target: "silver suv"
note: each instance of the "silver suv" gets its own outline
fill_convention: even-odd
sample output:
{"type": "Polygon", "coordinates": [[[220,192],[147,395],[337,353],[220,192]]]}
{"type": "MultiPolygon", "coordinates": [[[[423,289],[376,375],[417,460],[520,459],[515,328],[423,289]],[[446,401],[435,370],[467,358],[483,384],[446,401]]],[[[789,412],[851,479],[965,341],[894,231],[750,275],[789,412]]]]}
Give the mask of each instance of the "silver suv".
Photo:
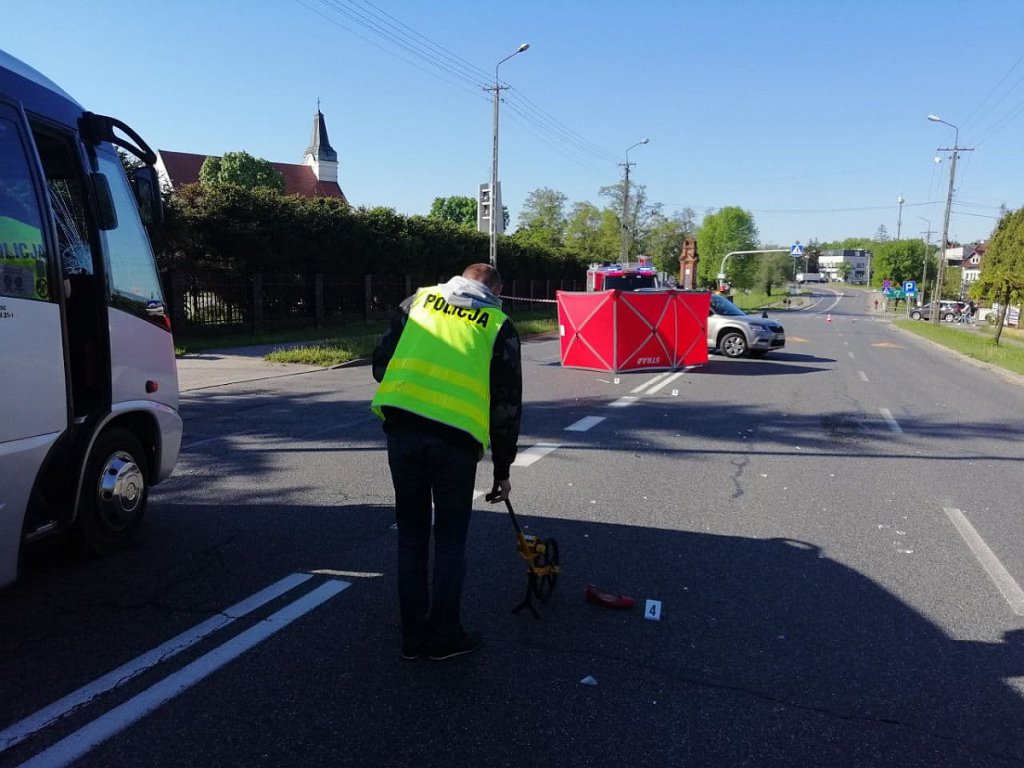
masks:
{"type": "Polygon", "coordinates": [[[717,349],[724,355],[731,358],[750,357],[763,357],[768,351],[782,349],[785,345],[784,327],[769,318],[748,315],[721,294],[712,294],[707,329],[707,344],[709,349],[717,349]]]}

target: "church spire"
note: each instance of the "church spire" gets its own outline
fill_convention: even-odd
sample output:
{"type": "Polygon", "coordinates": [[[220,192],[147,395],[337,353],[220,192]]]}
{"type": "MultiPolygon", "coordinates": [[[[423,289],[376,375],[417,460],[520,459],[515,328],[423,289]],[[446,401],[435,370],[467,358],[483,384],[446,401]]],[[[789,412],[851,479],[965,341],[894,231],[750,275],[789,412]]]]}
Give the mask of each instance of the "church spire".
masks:
{"type": "Polygon", "coordinates": [[[310,143],[305,152],[305,156],[312,156],[315,160],[322,161],[337,162],[338,157],[336,151],[331,147],[328,136],[323,113],[319,110],[319,99],[318,108],[314,118],[310,143]]]}
{"type": "Polygon", "coordinates": [[[323,182],[337,182],[338,166],[338,154],[330,145],[323,113],[320,110],[320,103],[318,98],[317,107],[317,112],[314,118],[310,143],[304,154],[303,160],[304,164],[311,166],[316,177],[323,182]]]}

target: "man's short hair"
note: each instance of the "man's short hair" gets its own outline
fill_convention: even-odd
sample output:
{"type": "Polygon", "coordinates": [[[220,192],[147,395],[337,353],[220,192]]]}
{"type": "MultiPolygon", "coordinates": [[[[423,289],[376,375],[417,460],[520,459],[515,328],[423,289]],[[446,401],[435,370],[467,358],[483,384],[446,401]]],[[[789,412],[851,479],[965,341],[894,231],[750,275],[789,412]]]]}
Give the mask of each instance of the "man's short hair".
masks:
{"type": "Polygon", "coordinates": [[[465,269],[462,276],[466,278],[475,280],[485,284],[489,288],[493,291],[498,292],[502,286],[502,279],[496,267],[486,263],[478,263],[469,266],[465,269]]]}

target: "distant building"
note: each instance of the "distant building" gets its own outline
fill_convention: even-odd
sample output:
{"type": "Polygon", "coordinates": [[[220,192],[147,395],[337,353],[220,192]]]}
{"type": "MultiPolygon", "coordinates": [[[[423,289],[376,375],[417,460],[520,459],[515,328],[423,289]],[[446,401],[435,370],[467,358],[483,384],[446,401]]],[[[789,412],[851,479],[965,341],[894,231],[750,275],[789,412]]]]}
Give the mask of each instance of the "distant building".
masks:
{"type": "MultiPolygon", "coordinates": [[[[967,288],[980,277],[984,255],[987,249],[986,242],[963,247],[960,263],[961,270],[961,295],[966,295],[967,288]]],[[[947,259],[950,251],[958,249],[947,249],[947,259]]]]}
{"type": "MultiPolygon", "coordinates": [[[[301,163],[294,164],[290,163],[271,162],[272,167],[285,179],[285,194],[295,194],[307,197],[338,198],[348,202],[338,182],[338,156],[329,141],[323,114],[318,110],[314,118],[311,138],[301,163]]],[[[201,167],[208,156],[199,154],[162,150],[158,150],[156,168],[165,186],[172,190],[184,185],[198,182],[201,167]]]]}
{"type": "Polygon", "coordinates": [[[818,260],[820,272],[827,275],[830,281],[843,281],[843,272],[839,265],[846,261],[851,265],[845,281],[852,284],[864,284],[868,282],[870,274],[872,251],[859,249],[844,249],[823,251],[818,260]]]}

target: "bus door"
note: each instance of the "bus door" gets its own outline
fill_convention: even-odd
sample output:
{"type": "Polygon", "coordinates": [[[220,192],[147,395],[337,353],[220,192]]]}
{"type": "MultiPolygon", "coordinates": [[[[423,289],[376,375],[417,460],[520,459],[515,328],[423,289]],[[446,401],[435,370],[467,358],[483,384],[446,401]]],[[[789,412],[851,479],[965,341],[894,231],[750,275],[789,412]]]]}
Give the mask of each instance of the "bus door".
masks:
{"type": "Polygon", "coordinates": [[[44,216],[44,188],[37,174],[33,146],[22,111],[0,97],[0,570],[0,585],[12,579],[21,539],[24,515],[35,479],[50,447],[69,424],[61,311],[57,290],[49,227],[44,216]]]}

